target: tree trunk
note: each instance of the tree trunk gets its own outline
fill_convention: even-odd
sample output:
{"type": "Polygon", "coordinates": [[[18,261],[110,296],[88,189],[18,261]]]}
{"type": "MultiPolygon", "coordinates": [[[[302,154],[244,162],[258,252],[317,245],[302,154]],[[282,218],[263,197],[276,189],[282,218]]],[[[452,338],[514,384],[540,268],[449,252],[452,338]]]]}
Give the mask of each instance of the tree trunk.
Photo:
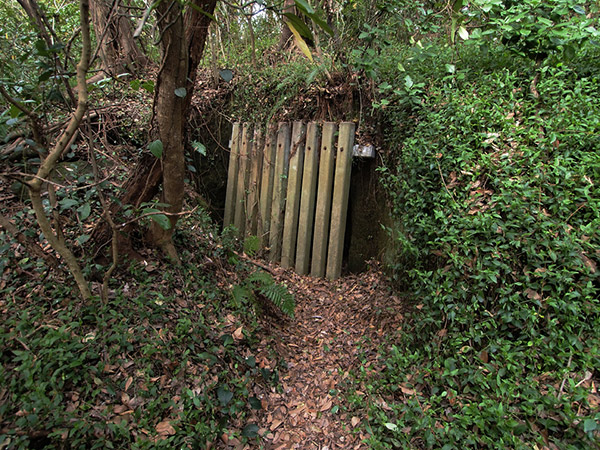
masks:
{"type": "MultiPolygon", "coordinates": [[[[161,202],[168,205],[165,210],[172,213],[180,213],[183,204],[185,167],[184,148],[184,111],[187,97],[192,97],[187,85],[188,67],[189,62],[186,43],[183,16],[180,4],[177,0],[161,1],[157,7],[158,25],[163,53],[161,65],[157,79],[153,109],[155,120],[153,125],[163,145],[163,186],[161,202]]],[[[169,216],[170,228],[165,230],[153,222],[151,235],[154,243],[171,259],[177,261],[177,253],[172,242],[172,234],[177,221],[177,216],[169,216]]]]}
{"type": "Polygon", "coordinates": [[[96,36],[100,59],[102,63],[101,69],[109,75],[114,76],[126,72],[134,73],[140,68],[146,65],[148,61],[146,57],[139,49],[133,37],[133,30],[125,9],[121,7],[120,0],[92,0],[90,4],[92,20],[96,36]]]}
{"type": "MultiPolygon", "coordinates": [[[[289,47],[290,41],[291,43],[292,33],[286,22],[287,19],[284,17],[283,19],[284,23],[283,23],[279,42],[278,47],[278,51],[282,51],[289,47]]],[[[294,0],[285,0],[284,9],[284,13],[290,13],[295,14],[295,4],[294,0]]]]}
{"type": "Polygon", "coordinates": [[[249,35],[251,47],[251,57],[253,68],[256,69],[258,68],[256,56],[256,44],[254,30],[252,22],[253,13],[252,15],[252,11],[248,16],[244,13],[248,26],[249,35]]]}
{"type": "MultiPolygon", "coordinates": [[[[152,139],[160,139],[163,144],[163,159],[159,164],[152,155],[146,154],[141,158],[124,188],[125,192],[121,197],[119,202],[110,206],[113,214],[118,212],[122,205],[131,204],[138,205],[143,202],[150,201],[159,190],[161,182],[163,183],[162,201],[170,205],[166,212],[180,212],[182,207],[185,169],[184,150],[185,138],[184,134],[185,120],[189,115],[197,75],[197,68],[202,56],[212,15],[218,0],[194,0],[194,7],[190,7],[184,17],[179,3],[175,1],[163,1],[157,7],[163,57],[155,88],[154,119],[155,135],[152,139]],[[175,94],[184,95],[180,88],[185,88],[185,96],[182,98],[175,94]]],[[[172,235],[178,216],[170,216],[171,230],[163,230],[153,226],[151,232],[152,240],[172,259],[177,260],[175,249],[172,243],[172,235]]],[[[92,238],[97,248],[104,246],[110,240],[111,232],[107,223],[103,220],[94,231],[92,238]]]]}
{"type": "Polygon", "coordinates": [[[188,7],[184,20],[185,28],[185,36],[187,44],[189,62],[188,73],[187,93],[184,114],[186,118],[190,111],[191,103],[197,78],[197,69],[202,58],[212,16],[218,0],[193,0],[194,7],[188,7]]]}
{"type": "Polygon", "coordinates": [[[35,176],[27,182],[33,209],[40,229],[51,246],[65,261],[79,288],[82,299],[87,301],[91,296],[91,292],[80,267],[79,262],[60,235],[59,230],[55,233],[45,211],[41,196],[44,183],[54,170],[57,163],[73,137],[78,130],[80,124],[88,108],[88,99],[86,78],[91,56],[91,50],[89,20],[89,5],[88,0],[80,0],[80,21],[82,33],[82,47],[80,61],[77,66],[77,76],[78,98],[77,107],[71,118],[67,127],[40,166],[35,176]]]}

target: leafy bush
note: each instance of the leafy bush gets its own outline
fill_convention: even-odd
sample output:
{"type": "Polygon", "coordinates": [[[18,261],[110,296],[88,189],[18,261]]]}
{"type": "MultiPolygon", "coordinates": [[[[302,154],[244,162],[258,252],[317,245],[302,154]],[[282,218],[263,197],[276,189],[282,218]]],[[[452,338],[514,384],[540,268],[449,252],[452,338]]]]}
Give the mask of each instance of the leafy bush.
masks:
{"type": "MultiPolygon", "coordinates": [[[[524,70],[522,64],[466,76],[433,79],[416,114],[413,128],[382,174],[390,194],[400,255],[394,272],[397,279],[415,300],[414,315],[404,341],[393,344],[386,357],[387,370],[372,389],[384,398],[386,407],[373,405],[373,448],[527,448],[535,443],[563,448],[588,448],[598,442],[599,421],[598,398],[594,389],[600,365],[599,230],[600,221],[600,85],[592,58],[571,66],[543,67],[537,85],[539,100],[529,90],[536,69],[524,70]]],[[[461,60],[456,63],[468,71],[469,61],[461,60]]],[[[386,119],[393,121],[394,108],[389,108],[386,119]]]]}
{"type": "MultiPolygon", "coordinates": [[[[245,307],[232,308],[207,265],[224,259],[228,251],[214,237],[216,233],[205,213],[197,213],[183,220],[190,231],[176,235],[188,244],[181,257],[187,263],[177,270],[164,271],[155,262],[148,266],[134,265],[117,278],[120,283],[105,304],[95,297],[87,305],[72,299],[71,286],[50,274],[44,285],[40,280],[44,268],[24,259],[2,256],[0,286],[0,396],[0,447],[9,449],[48,448],[205,448],[224,433],[235,434],[243,441],[256,436],[253,423],[248,423],[251,410],[261,406],[251,392],[252,383],[262,375],[252,354],[251,342],[255,325],[246,321],[243,336],[232,337],[233,329],[241,329],[240,317],[250,317],[245,307]],[[202,235],[192,235],[192,229],[203,229],[202,235]],[[31,282],[22,282],[29,273],[31,282]]],[[[3,251],[17,245],[0,232],[3,251]]]]}

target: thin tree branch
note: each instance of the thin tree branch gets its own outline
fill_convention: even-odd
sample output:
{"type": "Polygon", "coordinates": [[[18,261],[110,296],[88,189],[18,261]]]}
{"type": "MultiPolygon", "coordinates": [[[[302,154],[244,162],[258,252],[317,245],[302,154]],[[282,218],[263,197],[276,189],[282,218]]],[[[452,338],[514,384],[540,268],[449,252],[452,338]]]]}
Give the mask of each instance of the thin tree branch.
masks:
{"type": "Polygon", "coordinates": [[[157,215],[164,215],[168,217],[180,217],[186,215],[192,214],[196,211],[198,207],[196,207],[193,209],[188,211],[184,211],[177,213],[173,213],[165,211],[156,211],[143,214],[139,216],[124,223],[118,225],[118,228],[123,228],[144,218],[157,215]]]}

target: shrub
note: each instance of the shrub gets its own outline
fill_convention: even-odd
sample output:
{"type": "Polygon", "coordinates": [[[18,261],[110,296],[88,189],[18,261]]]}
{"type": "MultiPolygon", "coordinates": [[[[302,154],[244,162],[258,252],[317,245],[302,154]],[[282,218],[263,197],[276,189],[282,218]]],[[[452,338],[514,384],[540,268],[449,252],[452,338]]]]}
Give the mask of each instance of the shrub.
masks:
{"type": "MultiPolygon", "coordinates": [[[[598,399],[592,387],[600,362],[600,310],[598,269],[600,241],[600,85],[597,75],[590,74],[591,58],[568,66],[543,67],[537,86],[539,100],[529,91],[535,68],[509,67],[431,81],[416,114],[413,128],[382,174],[390,194],[400,255],[394,270],[395,277],[418,303],[404,341],[393,344],[386,357],[387,371],[373,389],[386,400],[389,407],[374,406],[373,449],[393,446],[440,448],[526,448],[534,443],[562,448],[587,448],[598,440],[598,399]]],[[[456,66],[469,70],[469,62],[461,59],[456,66]]],[[[388,109],[388,120],[393,121],[394,108],[388,109]]]]}

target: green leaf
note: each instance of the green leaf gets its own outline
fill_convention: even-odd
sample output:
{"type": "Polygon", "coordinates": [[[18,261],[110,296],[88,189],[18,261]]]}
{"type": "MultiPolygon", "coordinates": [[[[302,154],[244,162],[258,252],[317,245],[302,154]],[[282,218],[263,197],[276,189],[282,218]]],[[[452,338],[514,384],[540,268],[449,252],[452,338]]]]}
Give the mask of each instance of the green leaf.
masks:
{"type": "Polygon", "coordinates": [[[145,90],[150,93],[153,93],[154,91],[155,85],[153,81],[146,81],[141,84],[141,87],[145,90]]]}
{"type": "Polygon", "coordinates": [[[161,140],[156,140],[151,143],[150,142],[149,148],[150,152],[157,158],[161,158],[163,153],[163,144],[161,140]]]}
{"type": "Polygon", "coordinates": [[[233,397],[233,393],[229,391],[226,387],[220,386],[217,390],[217,394],[219,401],[220,402],[222,406],[226,406],[231,400],[233,397]]]}
{"type": "Polygon", "coordinates": [[[206,148],[202,143],[195,141],[193,141],[192,144],[193,149],[202,155],[205,156],[207,155],[206,148]]]}
{"type": "Polygon", "coordinates": [[[49,56],[49,53],[46,44],[43,40],[37,40],[34,45],[37,51],[40,56],[49,56]]]}
{"type": "Polygon", "coordinates": [[[150,218],[162,228],[162,229],[167,230],[171,228],[171,223],[167,216],[163,214],[155,214],[150,216],[150,218]]]}
{"type": "Polygon", "coordinates": [[[12,104],[8,111],[11,118],[16,118],[22,115],[22,111],[16,106],[12,104]]]}
{"type": "Polygon", "coordinates": [[[258,436],[258,432],[259,428],[256,424],[249,424],[244,427],[242,431],[242,435],[249,438],[254,438],[258,436]]]}
{"type": "Polygon", "coordinates": [[[189,2],[188,5],[214,22],[218,22],[217,21],[216,17],[212,14],[209,13],[197,5],[192,2],[189,2]]]}
{"type": "Polygon", "coordinates": [[[53,69],[49,69],[43,72],[42,72],[38,78],[38,82],[43,82],[48,80],[53,75],[54,71],[53,69]]]}
{"type": "Polygon", "coordinates": [[[293,33],[295,42],[298,47],[305,55],[311,62],[313,61],[312,54],[306,42],[295,28],[293,24],[287,21],[288,26],[293,33]]]}
{"type": "Polygon", "coordinates": [[[295,4],[297,8],[301,10],[304,14],[310,15],[314,14],[315,10],[304,0],[295,0],[295,4]]]}
{"type": "Polygon", "coordinates": [[[319,16],[315,13],[315,14],[310,15],[310,18],[324,31],[331,36],[335,35],[334,34],[332,28],[319,16]]]}
{"type": "Polygon", "coordinates": [[[80,219],[84,220],[88,218],[91,212],[91,207],[90,203],[86,203],[82,205],[77,209],[80,219]]]}
{"type": "Polygon", "coordinates": [[[229,82],[232,80],[233,76],[233,72],[229,69],[223,69],[219,71],[219,74],[224,81],[229,82]]]}
{"type": "Polygon", "coordinates": [[[296,15],[291,13],[284,13],[284,16],[288,19],[286,22],[292,31],[295,30],[297,31],[295,32],[306,38],[311,39],[313,38],[312,34],[310,30],[306,24],[296,15]],[[292,28],[290,24],[294,26],[292,28]]]}
{"type": "Polygon", "coordinates": [[[572,8],[574,12],[581,15],[585,15],[586,13],[585,9],[580,5],[574,5],[572,8]]]}
{"type": "Polygon", "coordinates": [[[61,211],[72,208],[75,206],[79,205],[79,202],[76,200],[68,198],[61,199],[58,203],[60,207],[61,211]]]}
{"type": "Polygon", "coordinates": [[[460,37],[464,40],[468,40],[469,38],[469,34],[467,30],[462,26],[461,25],[458,29],[458,33],[460,37]]]}
{"type": "Polygon", "coordinates": [[[80,236],[76,239],[76,242],[80,245],[82,245],[89,240],[91,236],[87,234],[84,234],[80,236]]]}
{"type": "Polygon", "coordinates": [[[384,426],[388,429],[392,431],[396,431],[398,430],[398,426],[396,424],[390,423],[385,423],[384,426]]]}
{"type": "Polygon", "coordinates": [[[224,334],[221,338],[224,346],[226,347],[227,346],[234,343],[234,341],[233,337],[229,334],[224,334]]]}
{"type": "Polygon", "coordinates": [[[576,54],[576,51],[574,47],[570,45],[566,45],[565,47],[564,45],[564,55],[566,59],[570,60],[574,58],[576,54]]]}
{"type": "Polygon", "coordinates": [[[406,75],[405,80],[405,85],[407,89],[409,89],[415,84],[410,76],[411,75],[406,75]]]}
{"type": "Polygon", "coordinates": [[[597,422],[593,419],[586,419],[584,422],[584,432],[588,433],[589,432],[595,431],[598,427],[598,426],[597,422]]]}
{"type": "Polygon", "coordinates": [[[187,94],[187,91],[185,87],[176,88],[174,92],[177,97],[181,98],[185,98],[187,94]]]}
{"type": "Polygon", "coordinates": [[[262,404],[260,400],[257,397],[253,396],[249,398],[249,402],[250,404],[252,409],[257,410],[261,410],[262,408],[262,404]]]}
{"type": "Polygon", "coordinates": [[[456,66],[453,64],[445,64],[446,71],[451,74],[455,73],[456,69],[456,66]]]}

